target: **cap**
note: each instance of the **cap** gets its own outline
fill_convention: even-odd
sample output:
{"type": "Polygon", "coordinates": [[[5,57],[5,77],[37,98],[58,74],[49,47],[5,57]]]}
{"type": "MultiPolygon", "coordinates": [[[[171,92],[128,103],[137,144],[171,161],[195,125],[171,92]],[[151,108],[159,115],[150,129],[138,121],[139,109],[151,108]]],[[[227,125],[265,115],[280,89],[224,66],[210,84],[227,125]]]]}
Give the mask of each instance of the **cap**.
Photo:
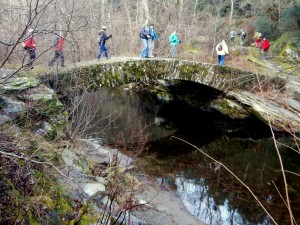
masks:
{"type": "Polygon", "coordinates": [[[28,32],[29,33],[33,33],[34,30],[33,29],[29,29],[28,32]]]}
{"type": "Polygon", "coordinates": [[[106,26],[103,26],[102,29],[105,30],[106,30],[106,26]]]}

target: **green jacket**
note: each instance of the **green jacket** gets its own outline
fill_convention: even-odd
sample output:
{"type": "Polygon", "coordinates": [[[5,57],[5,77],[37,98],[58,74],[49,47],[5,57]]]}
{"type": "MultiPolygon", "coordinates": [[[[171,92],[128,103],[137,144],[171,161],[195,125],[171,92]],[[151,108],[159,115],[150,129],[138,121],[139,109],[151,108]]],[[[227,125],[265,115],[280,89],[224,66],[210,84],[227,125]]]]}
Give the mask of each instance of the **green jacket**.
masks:
{"type": "Polygon", "coordinates": [[[179,44],[180,42],[179,38],[178,38],[177,34],[172,33],[169,37],[169,40],[170,44],[175,46],[179,44]]]}

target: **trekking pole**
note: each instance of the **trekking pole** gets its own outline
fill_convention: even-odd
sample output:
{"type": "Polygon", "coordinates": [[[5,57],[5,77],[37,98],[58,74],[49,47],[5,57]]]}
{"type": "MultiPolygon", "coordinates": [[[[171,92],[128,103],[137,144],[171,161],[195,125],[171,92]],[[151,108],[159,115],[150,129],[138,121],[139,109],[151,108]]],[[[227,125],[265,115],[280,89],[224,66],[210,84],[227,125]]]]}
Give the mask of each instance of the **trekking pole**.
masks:
{"type": "Polygon", "coordinates": [[[169,44],[168,42],[165,46],[156,53],[154,55],[155,57],[161,53],[168,45],[169,44]]]}

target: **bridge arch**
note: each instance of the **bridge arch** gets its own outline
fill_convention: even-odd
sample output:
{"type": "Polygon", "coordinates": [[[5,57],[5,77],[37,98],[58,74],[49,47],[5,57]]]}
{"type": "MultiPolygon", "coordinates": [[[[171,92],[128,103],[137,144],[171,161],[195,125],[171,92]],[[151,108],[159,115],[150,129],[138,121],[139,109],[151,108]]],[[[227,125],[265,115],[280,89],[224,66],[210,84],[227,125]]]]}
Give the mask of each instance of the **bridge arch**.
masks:
{"type": "MultiPolygon", "coordinates": [[[[61,84],[70,85],[74,87],[79,81],[86,89],[90,91],[98,89],[102,87],[111,87],[118,86],[129,83],[142,81],[149,84],[158,80],[187,80],[192,81],[212,87],[223,92],[235,89],[235,90],[254,91],[259,89],[257,75],[234,68],[212,64],[172,59],[142,59],[135,58],[131,59],[121,59],[108,61],[104,63],[95,61],[83,64],[79,64],[66,70],[59,72],[58,77],[61,84]]],[[[265,89],[273,89],[271,90],[282,88],[284,82],[281,78],[260,75],[261,86],[265,89]]]]}

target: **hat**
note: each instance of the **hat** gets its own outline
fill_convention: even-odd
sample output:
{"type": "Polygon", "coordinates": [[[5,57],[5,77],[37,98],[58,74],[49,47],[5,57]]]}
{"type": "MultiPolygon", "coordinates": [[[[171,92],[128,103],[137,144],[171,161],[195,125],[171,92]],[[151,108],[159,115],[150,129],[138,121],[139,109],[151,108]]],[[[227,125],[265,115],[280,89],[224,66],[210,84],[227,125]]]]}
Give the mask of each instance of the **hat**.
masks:
{"type": "Polygon", "coordinates": [[[103,26],[102,29],[105,30],[106,30],[106,26],[103,26]]]}
{"type": "Polygon", "coordinates": [[[34,30],[33,29],[29,29],[28,32],[29,33],[33,33],[34,30]]]}

